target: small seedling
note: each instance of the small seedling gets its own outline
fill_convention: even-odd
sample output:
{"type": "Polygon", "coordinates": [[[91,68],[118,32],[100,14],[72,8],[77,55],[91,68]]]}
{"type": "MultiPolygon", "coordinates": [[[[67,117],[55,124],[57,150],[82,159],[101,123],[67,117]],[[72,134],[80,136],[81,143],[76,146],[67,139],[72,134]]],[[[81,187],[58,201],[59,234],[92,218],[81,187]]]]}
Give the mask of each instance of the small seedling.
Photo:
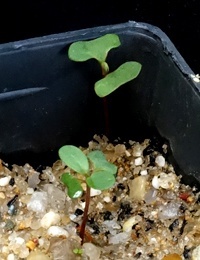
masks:
{"type": "Polygon", "coordinates": [[[93,59],[97,60],[100,65],[102,73],[102,78],[95,83],[94,88],[96,95],[103,99],[104,112],[105,120],[106,135],[109,136],[110,131],[109,122],[109,115],[107,102],[106,97],[107,96],[116,90],[121,86],[137,77],[140,72],[142,67],[140,63],[135,61],[127,61],[120,66],[114,71],[110,72],[108,63],[106,61],[109,51],[120,46],[121,44],[119,37],[115,34],[108,34],[92,40],[86,41],[81,41],[75,42],[71,44],[68,50],[68,57],[72,60],[78,62],[83,62],[88,60],[93,59]]]}
{"type": "MultiPolygon", "coordinates": [[[[63,174],[61,177],[61,181],[66,185],[68,194],[70,198],[75,199],[83,195],[82,183],[86,183],[86,192],[85,205],[83,219],[80,229],[80,236],[83,244],[90,200],[90,189],[92,188],[100,190],[104,190],[112,187],[115,182],[115,175],[117,171],[117,167],[113,164],[107,161],[104,154],[100,151],[94,151],[90,152],[86,155],[77,147],[71,145],[67,145],[59,148],[59,157],[67,166],[73,170],[76,174],[68,172],[63,174]]],[[[102,73],[102,79],[96,82],[94,88],[97,95],[105,100],[105,97],[110,94],[124,84],[137,77],[141,69],[141,64],[135,61],[127,61],[120,66],[113,72],[109,72],[109,66],[106,60],[109,52],[111,49],[119,47],[121,43],[118,36],[115,34],[108,34],[89,41],[79,41],[71,44],[68,51],[68,58],[74,61],[81,62],[91,59],[96,59],[100,65],[102,73]]],[[[108,113],[106,104],[104,101],[104,110],[107,128],[108,133],[108,113]]]]}
{"type": "Polygon", "coordinates": [[[137,77],[140,72],[142,66],[139,62],[133,61],[128,61],[124,63],[113,72],[109,72],[109,66],[106,61],[108,53],[111,49],[119,47],[121,44],[119,37],[115,34],[107,34],[98,38],[87,41],[79,41],[71,44],[68,51],[68,58],[74,61],[81,62],[86,61],[90,59],[96,59],[101,66],[102,74],[103,78],[96,82],[94,87],[96,94],[100,97],[105,97],[110,94],[117,89],[122,85],[132,80],[137,77]]]}
{"type": "Polygon", "coordinates": [[[78,255],[82,255],[83,253],[83,249],[79,248],[75,248],[73,251],[74,254],[78,255]]]}
{"type": "Polygon", "coordinates": [[[115,175],[118,167],[106,160],[105,156],[102,152],[98,150],[92,151],[85,155],[82,150],[75,146],[71,145],[65,145],[59,149],[59,157],[67,166],[73,170],[77,174],[73,174],[69,172],[63,173],[61,177],[61,180],[67,188],[67,191],[70,198],[75,199],[82,196],[83,192],[82,184],[85,183],[87,188],[86,191],[86,203],[84,211],[83,219],[82,224],[80,230],[80,235],[83,244],[84,239],[85,229],[86,224],[90,200],[90,187],[99,190],[104,190],[112,187],[115,183],[115,175]]]}

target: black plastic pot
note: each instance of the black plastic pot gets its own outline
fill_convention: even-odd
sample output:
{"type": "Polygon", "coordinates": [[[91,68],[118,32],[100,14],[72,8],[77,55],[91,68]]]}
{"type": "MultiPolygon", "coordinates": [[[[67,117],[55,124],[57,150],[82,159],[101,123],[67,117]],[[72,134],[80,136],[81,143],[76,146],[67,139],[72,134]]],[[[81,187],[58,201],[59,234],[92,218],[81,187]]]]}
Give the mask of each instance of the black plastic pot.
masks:
{"type": "Polygon", "coordinates": [[[142,63],[142,70],[138,78],[122,87],[110,96],[108,98],[110,117],[110,138],[120,137],[125,140],[129,139],[141,141],[146,138],[151,138],[158,135],[168,141],[172,152],[170,159],[181,173],[188,184],[198,184],[200,180],[200,162],[199,158],[200,142],[200,108],[199,85],[190,77],[193,73],[168,37],[158,28],[149,24],[130,21],[122,24],[92,28],[14,42],[0,45],[0,76],[1,80],[0,95],[0,142],[1,158],[8,163],[22,163],[29,162],[36,165],[50,163],[57,158],[57,149],[64,144],[85,145],[92,139],[94,134],[105,134],[102,100],[94,95],[93,83],[100,78],[99,65],[94,61],[89,61],[85,63],[76,63],[68,59],[67,50],[70,44],[75,41],[91,39],[107,33],[115,33],[119,35],[122,45],[118,48],[111,51],[108,58],[111,70],[117,67],[127,60],[135,60],[142,63]]]}

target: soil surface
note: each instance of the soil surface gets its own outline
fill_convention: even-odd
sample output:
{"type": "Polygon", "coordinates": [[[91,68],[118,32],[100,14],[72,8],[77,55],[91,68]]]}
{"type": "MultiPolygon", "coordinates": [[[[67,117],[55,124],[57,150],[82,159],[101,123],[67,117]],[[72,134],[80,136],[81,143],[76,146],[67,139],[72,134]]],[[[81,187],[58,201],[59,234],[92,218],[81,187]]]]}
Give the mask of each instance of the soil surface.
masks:
{"type": "Polygon", "coordinates": [[[182,183],[181,176],[176,175],[173,166],[167,162],[167,145],[163,143],[156,152],[152,145],[150,140],[145,140],[141,143],[131,141],[121,144],[119,140],[111,144],[106,137],[94,136],[93,140],[89,142],[88,147],[79,147],[87,154],[90,150],[102,150],[109,161],[117,165],[118,170],[114,187],[106,191],[91,190],[91,201],[85,235],[85,241],[82,247],[79,234],[85,203],[84,195],[80,198],[72,200],[67,196],[66,188],[60,181],[61,174],[67,171],[75,174],[59,160],[52,165],[38,172],[28,163],[22,166],[14,165],[10,168],[5,162],[0,161],[0,260],[16,260],[20,259],[37,260],[79,260],[86,259],[90,260],[107,259],[119,260],[124,259],[155,259],[159,260],[200,259],[200,218],[199,193],[195,187],[191,187],[182,183]]]}

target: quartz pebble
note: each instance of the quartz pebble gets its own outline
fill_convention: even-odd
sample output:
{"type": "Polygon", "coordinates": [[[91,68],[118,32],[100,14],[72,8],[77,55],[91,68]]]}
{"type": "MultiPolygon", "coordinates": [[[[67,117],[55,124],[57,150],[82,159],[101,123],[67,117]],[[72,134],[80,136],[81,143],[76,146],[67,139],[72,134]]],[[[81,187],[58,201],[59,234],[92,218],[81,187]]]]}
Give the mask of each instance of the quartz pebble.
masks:
{"type": "Polygon", "coordinates": [[[91,243],[85,243],[83,244],[84,256],[88,257],[87,258],[87,259],[92,260],[99,260],[100,258],[101,251],[100,248],[91,243]]]}
{"type": "Polygon", "coordinates": [[[109,240],[109,244],[117,244],[124,243],[128,240],[130,236],[130,232],[121,232],[115,235],[110,237],[109,240]]]}
{"type": "Polygon", "coordinates": [[[167,173],[169,174],[162,172],[157,176],[154,176],[152,180],[152,185],[155,189],[159,189],[160,187],[164,189],[170,189],[175,188],[173,187],[177,184],[176,175],[172,173],[167,173]]]}
{"type": "Polygon", "coordinates": [[[31,197],[30,201],[28,202],[27,207],[28,209],[36,212],[44,212],[46,209],[48,202],[48,197],[46,192],[34,192],[31,197]]]}
{"type": "Polygon", "coordinates": [[[12,253],[7,256],[7,260],[15,260],[16,259],[14,254],[12,253]]]}
{"type": "Polygon", "coordinates": [[[139,166],[142,165],[143,161],[144,160],[140,157],[139,157],[135,159],[135,166],[139,166]]]}
{"type": "Polygon", "coordinates": [[[160,205],[158,215],[160,219],[169,219],[177,217],[179,214],[179,210],[181,205],[182,204],[178,202],[174,202],[172,201],[164,205],[160,205]]]}
{"type": "Polygon", "coordinates": [[[160,167],[164,167],[165,165],[165,159],[162,155],[158,155],[155,160],[155,163],[160,167]]]}
{"type": "Polygon", "coordinates": [[[141,221],[142,219],[142,217],[138,215],[136,216],[130,217],[129,219],[124,222],[123,227],[123,231],[126,232],[130,232],[132,229],[133,225],[134,225],[141,221]]]}
{"type": "Polygon", "coordinates": [[[11,178],[11,176],[8,176],[0,178],[0,186],[2,187],[8,185],[11,178]]]}
{"type": "Polygon", "coordinates": [[[103,191],[91,188],[90,191],[90,197],[92,197],[100,195],[102,192],[103,191]]]}
{"type": "Polygon", "coordinates": [[[38,251],[32,251],[27,258],[27,260],[50,260],[50,257],[43,253],[44,252],[38,251]]]}
{"type": "Polygon", "coordinates": [[[200,258],[200,245],[198,246],[192,251],[192,255],[191,259],[194,260],[199,260],[200,258]]]}
{"type": "Polygon", "coordinates": [[[47,213],[46,213],[41,220],[41,227],[46,228],[44,229],[48,229],[50,226],[58,224],[60,220],[60,216],[59,214],[52,211],[51,211],[47,213]]]}
{"type": "Polygon", "coordinates": [[[64,229],[64,228],[57,226],[52,226],[47,230],[47,234],[52,237],[60,237],[60,236],[64,237],[68,237],[69,235],[67,231],[67,230],[64,229]]]}
{"type": "Polygon", "coordinates": [[[146,186],[147,180],[146,176],[139,176],[137,177],[132,180],[130,180],[129,185],[130,192],[129,195],[130,198],[136,201],[140,201],[143,200],[146,192],[146,186]]]}

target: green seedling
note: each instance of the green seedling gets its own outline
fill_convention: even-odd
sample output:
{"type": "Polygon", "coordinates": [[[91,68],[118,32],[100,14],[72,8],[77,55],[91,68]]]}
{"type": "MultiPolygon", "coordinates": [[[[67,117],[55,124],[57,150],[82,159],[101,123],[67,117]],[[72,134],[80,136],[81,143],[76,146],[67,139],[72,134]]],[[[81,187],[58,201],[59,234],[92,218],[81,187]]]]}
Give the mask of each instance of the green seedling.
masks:
{"type": "Polygon", "coordinates": [[[115,34],[107,34],[98,38],[87,41],[79,41],[71,44],[68,51],[68,55],[69,59],[77,62],[81,62],[86,61],[90,59],[96,59],[101,66],[102,74],[103,78],[96,82],[94,88],[96,93],[100,98],[105,97],[110,94],[117,89],[122,85],[132,80],[137,77],[140,72],[142,67],[140,63],[135,61],[127,61],[119,67],[113,72],[109,72],[109,66],[106,61],[108,54],[111,49],[119,47],[121,44],[119,37],[115,34]]]}
{"type": "Polygon", "coordinates": [[[90,201],[90,190],[91,188],[99,190],[103,190],[111,188],[115,183],[115,177],[118,167],[106,160],[105,156],[102,152],[98,150],[92,151],[85,155],[82,150],[75,146],[71,145],[65,145],[59,149],[59,157],[68,167],[74,171],[74,173],[67,172],[62,174],[61,180],[67,188],[67,193],[70,198],[75,199],[82,196],[83,192],[82,183],[86,183],[86,196],[85,203],[86,201],[84,212],[83,219],[80,230],[80,235],[83,244],[84,239],[85,229],[90,201]]]}
{"type": "Polygon", "coordinates": [[[83,249],[79,248],[75,248],[73,251],[74,254],[78,255],[82,255],[83,253],[83,249]]]}
{"type": "Polygon", "coordinates": [[[105,120],[106,135],[109,136],[110,129],[109,124],[109,118],[108,107],[106,97],[110,94],[116,90],[121,86],[137,77],[140,72],[142,67],[140,63],[135,61],[127,61],[120,66],[114,71],[110,72],[109,66],[106,60],[108,55],[109,51],[120,46],[121,44],[119,37],[115,34],[108,34],[92,40],[86,41],[79,41],[71,44],[68,51],[68,57],[72,60],[78,62],[82,62],[86,61],[90,59],[95,59],[100,65],[102,73],[102,79],[99,80],[94,84],[94,88],[96,95],[103,99],[104,112],[105,120]]]}

